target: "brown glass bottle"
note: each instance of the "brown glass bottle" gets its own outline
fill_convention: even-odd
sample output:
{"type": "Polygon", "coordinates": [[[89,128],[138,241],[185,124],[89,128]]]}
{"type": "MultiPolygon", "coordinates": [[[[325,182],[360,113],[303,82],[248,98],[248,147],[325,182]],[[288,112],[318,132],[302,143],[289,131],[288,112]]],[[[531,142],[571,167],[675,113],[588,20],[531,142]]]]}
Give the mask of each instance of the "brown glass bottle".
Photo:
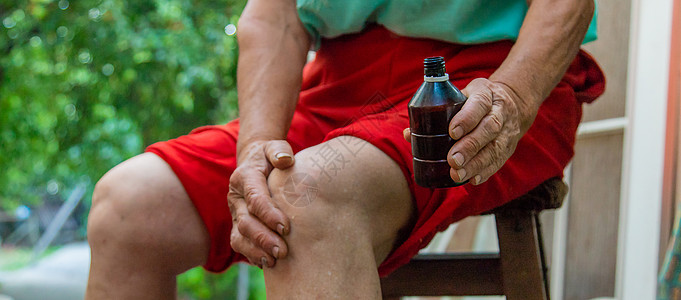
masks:
{"type": "Polygon", "coordinates": [[[455,142],[448,133],[449,123],[454,115],[459,112],[466,99],[459,89],[453,86],[449,81],[448,76],[445,72],[445,65],[443,57],[429,57],[424,60],[424,82],[419,88],[409,103],[409,112],[414,173],[416,183],[421,186],[431,188],[441,188],[457,186],[464,184],[453,181],[450,176],[450,167],[447,161],[448,152],[455,142]]]}

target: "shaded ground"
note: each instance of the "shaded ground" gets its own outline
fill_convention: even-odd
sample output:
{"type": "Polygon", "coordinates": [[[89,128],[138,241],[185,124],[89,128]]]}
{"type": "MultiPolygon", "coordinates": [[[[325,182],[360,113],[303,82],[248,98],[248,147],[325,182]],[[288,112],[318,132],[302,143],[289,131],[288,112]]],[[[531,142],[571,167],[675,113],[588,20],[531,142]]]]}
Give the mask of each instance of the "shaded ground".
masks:
{"type": "MultiPolygon", "coordinates": [[[[8,296],[15,300],[42,300],[46,299],[57,300],[70,300],[83,299],[89,267],[90,253],[87,243],[82,242],[65,246],[39,261],[35,265],[29,266],[16,270],[0,271],[0,300],[4,300],[1,295],[8,296]]],[[[17,261],[25,259],[26,253],[14,253],[0,259],[4,264],[5,270],[16,267],[7,258],[17,261]]]]}

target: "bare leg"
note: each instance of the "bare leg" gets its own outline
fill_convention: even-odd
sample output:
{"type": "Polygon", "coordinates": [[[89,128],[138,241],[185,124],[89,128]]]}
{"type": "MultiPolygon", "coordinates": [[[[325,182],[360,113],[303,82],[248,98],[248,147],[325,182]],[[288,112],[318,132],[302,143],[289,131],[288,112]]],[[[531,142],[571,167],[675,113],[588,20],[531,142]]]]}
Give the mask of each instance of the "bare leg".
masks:
{"type": "Polygon", "coordinates": [[[154,154],[146,153],[129,160],[109,171],[96,185],[88,226],[88,237],[92,252],[91,270],[86,293],[86,299],[176,299],[175,276],[206,261],[209,250],[209,237],[199,216],[177,177],[163,160],[154,154]]]}
{"type": "Polygon", "coordinates": [[[273,268],[264,269],[268,299],[321,299],[330,298],[353,299],[380,299],[380,285],[377,269],[378,264],[385,259],[398,239],[398,232],[409,223],[413,210],[410,193],[405,179],[398,165],[385,154],[371,144],[353,137],[341,137],[297,153],[295,166],[290,169],[273,171],[268,182],[274,199],[285,214],[291,218],[291,232],[285,238],[289,248],[289,256],[279,260],[273,268]],[[351,146],[352,151],[362,148],[355,157],[343,146],[351,146]],[[328,159],[328,152],[339,153],[328,159]],[[327,168],[322,171],[314,161],[327,168]],[[335,166],[329,163],[335,158],[335,166]],[[346,161],[341,168],[341,161],[346,161]]]}

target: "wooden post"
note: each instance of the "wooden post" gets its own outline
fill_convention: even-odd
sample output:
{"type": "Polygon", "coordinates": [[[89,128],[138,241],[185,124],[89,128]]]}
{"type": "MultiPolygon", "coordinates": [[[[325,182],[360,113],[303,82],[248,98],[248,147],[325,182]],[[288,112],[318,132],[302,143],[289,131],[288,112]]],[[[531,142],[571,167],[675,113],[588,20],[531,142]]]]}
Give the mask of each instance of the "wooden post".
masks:
{"type": "Polygon", "coordinates": [[[541,248],[536,216],[536,212],[528,210],[514,210],[495,214],[499,244],[504,293],[508,300],[549,300],[546,285],[545,271],[543,264],[543,255],[541,248]]]}

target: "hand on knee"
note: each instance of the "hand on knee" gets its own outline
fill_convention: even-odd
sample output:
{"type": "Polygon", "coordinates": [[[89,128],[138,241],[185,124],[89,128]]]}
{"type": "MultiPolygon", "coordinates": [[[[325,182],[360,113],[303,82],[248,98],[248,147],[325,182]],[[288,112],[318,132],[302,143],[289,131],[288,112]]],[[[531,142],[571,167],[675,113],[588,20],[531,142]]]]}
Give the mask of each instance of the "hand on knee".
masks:
{"type": "Polygon", "coordinates": [[[325,246],[331,246],[340,241],[346,242],[350,239],[365,240],[370,245],[372,231],[370,227],[371,217],[369,212],[365,211],[360,194],[351,183],[341,178],[336,181],[329,180],[321,173],[319,169],[314,167],[308,151],[299,154],[296,158],[296,167],[284,170],[273,170],[268,179],[268,185],[272,194],[272,200],[291,221],[291,236],[284,237],[289,245],[289,251],[294,251],[296,247],[310,247],[314,244],[321,244],[325,246]]]}
{"type": "Polygon", "coordinates": [[[288,143],[282,140],[273,140],[271,141],[258,141],[247,144],[241,151],[239,167],[232,174],[230,178],[229,193],[227,198],[233,225],[230,236],[230,244],[234,251],[241,253],[248,258],[250,262],[261,267],[265,266],[270,267],[274,265],[276,260],[287,256],[287,246],[282,237],[288,233],[290,227],[288,219],[272,201],[266,179],[272,169],[285,169],[291,167],[294,163],[292,155],[293,151],[288,143]]]}

